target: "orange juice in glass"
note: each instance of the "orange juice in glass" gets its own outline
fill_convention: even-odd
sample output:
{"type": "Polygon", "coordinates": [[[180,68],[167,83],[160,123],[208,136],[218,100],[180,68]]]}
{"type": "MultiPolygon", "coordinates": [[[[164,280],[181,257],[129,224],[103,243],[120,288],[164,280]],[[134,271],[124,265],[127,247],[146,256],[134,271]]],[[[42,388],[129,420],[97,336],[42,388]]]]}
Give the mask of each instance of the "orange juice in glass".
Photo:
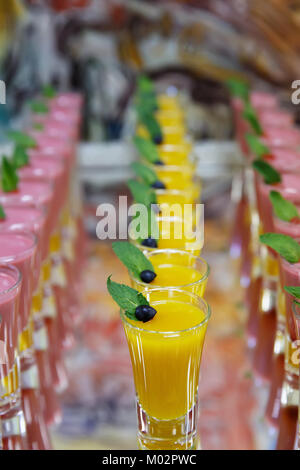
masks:
{"type": "Polygon", "coordinates": [[[138,421],[138,440],[140,449],[149,450],[178,450],[195,449],[197,441],[198,388],[201,359],[207,324],[210,314],[210,309],[207,303],[196,295],[179,289],[167,288],[143,292],[150,304],[157,312],[154,318],[146,323],[130,320],[121,309],[121,315],[126,335],[131,358],[136,392],[138,421]]]}
{"type": "Polygon", "coordinates": [[[130,273],[132,287],[139,291],[145,291],[155,288],[162,288],[169,287],[176,288],[194,293],[200,297],[204,296],[206,286],[209,273],[209,265],[204,259],[196,256],[189,252],[175,249],[155,249],[153,250],[144,252],[145,256],[150,260],[154,268],[156,276],[151,283],[145,283],[131,274],[130,273]]]}

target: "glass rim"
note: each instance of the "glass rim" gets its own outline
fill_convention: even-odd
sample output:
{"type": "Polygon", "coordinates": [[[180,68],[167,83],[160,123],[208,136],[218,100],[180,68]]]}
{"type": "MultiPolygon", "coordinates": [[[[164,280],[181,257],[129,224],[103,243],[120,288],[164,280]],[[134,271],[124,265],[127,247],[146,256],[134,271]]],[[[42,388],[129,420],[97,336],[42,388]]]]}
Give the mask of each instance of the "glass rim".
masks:
{"type": "MultiPolygon", "coordinates": [[[[192,258],[196,261],[198,260],[206,266],[205,272],[200,279],[191,283],[187,284],[183,284],[176,286],[170,286],[170,288],[174,288],[181,289],[194,286],[198,284],[201,284],[206,281],[209,275],[210,271],[210,267],[207,261],[203,258],[199,256],[193,254],[186,250],[162,248],[160,249],[154,249],[150,251],[145,251],[145,256],[149,259],[150,256],[155,256],[155,254],[162,254],[168,252],[172,254],[179,254],[186,255],[192,258]]],[[[151,284],[144,283],[143,281],[136,279],[129,271],[129,275],[138,285],[151,287],[151,284]]],[[[154,286],[152,290],[156,288],[165,288],[165,286],[154,286]]]]}
{"type": "MultiPolygon", "coordinates": [[[[41,213],[37,216],[37,218],[32,221],[34,223],[42,221],[46,222],[48,212],[47,208],[42,204],[36,203],[38,204],[20,202],[21,203],[15,202],[8,202],[3,204],[2,203],[5,212],[5,208],[28,209],[34,209],[41,213]]],[[[19,224],[27,223],[25,222],[12,222],[14,223],[19,224]]],[[[22,231],[22,229],[19,230],[22,231]]],[[[4,221],[5,223],[5,218],[4,221]]]]}
{"type": "Polygon", "coordinates": [[[13,271],[17,276],[17,278],[13,285],[7,289],[0,291],[0,297],[8,294],[20,286],[21,286],[22,278],[23,277],[21,271],[15,266],[11,264],[4,264],[0,263],[0,274],[2,270],[11,271],[13,271]]]}
{"type": "Polygon", "coordinates": [[[37,235],[33,232],[28,230],[2,230],[4,231],[0,231],[0,238],[2,234],[10,235],[11,236],[20,235],[24,237],[31,238],[32,242],[32,245],[19,253],[15,255],[0,256],[0,265],[6,263],[6,261],[11,264],[12,264],[13,261],[16,261],[20,259],[18,258],[22,258],[29,253],[34,252],[37,248],[38,243],[38,239],[37,235]]]}
{"type": "Polygon", "coordinates": [[[189,296],[194,298],[198,303],[202,303],[205,307],[206,310],[205,317],[201,322],[191,327],[179,330],[162,331],[148,330],[138,326],[132,324],[128,321],[123,309],[121,307],[120,312],[121,318],[124,323],[131,328],[137,331],[141,331],[146,333],[166,336],[172,336],[190,332],[199,328],[206,324],[211,316],[211,310],[210,306],[206,300],[196,294],[179,288],[171,287],[155,287],[149,291],[145,290],[141,292],[145,296],[150,295],[155,292],[167,292],[171,291],[174,292],[183,293],[189,296]]]}

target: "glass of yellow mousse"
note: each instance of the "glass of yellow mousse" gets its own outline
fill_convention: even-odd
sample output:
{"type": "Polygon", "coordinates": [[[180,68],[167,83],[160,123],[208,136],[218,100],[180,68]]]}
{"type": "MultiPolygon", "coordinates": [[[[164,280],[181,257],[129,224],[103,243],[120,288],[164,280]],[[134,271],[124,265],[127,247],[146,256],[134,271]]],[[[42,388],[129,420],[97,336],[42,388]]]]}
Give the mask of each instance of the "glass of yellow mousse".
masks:
{"type": "Polygon", "coordinates": [[[139,291],[147,291],[156,288],[163,288],[170,287],[191,292],[203,298],[209,273],[209,265],[204,259],[193,255],[190,252],[172,249],[156,249],[144,253],[151,262],[153,266],[156,276],[151,283],[146,283],[130,274],[132,287],[139,291]]]}
{"type": "Polygon", "coordinates": [[[136,391],[138,422],[138,440],[140,449],[159,450],[182,450],[195,448],[197,440],[198,396],[198,388],[200,365],[207,324],[210,314],[210,308],[204,300],[192,293],[173,288],[168,288],[142,292],[150,304],[157,312],[153,319],[145,323],[138,321],[130,320],[121,310],[121,315],[130,352],[136,391]]]}

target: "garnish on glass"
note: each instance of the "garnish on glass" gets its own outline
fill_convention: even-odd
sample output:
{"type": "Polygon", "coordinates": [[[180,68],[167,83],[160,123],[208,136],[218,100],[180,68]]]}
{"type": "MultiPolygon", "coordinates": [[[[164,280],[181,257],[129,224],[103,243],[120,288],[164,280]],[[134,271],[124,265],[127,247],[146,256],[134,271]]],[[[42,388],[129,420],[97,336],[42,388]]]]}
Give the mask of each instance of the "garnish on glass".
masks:
{"type": "Polygon", "coordinates": [[[156,145],[148,139],[144,138],[140,136],[134,136],[133,138],[133,142],[139,154],[146,159],[149,163],[156,164],[162,164],[161,160],[160,160],[156,145]]]}
{"type": "Polygon", "coordinates": [[[248,121],[252,128],[254,132],[258,135],[262,135],[263,133],[262,129],[255,111],[251,104],[249,102],[245,103],[245,107],[243,113],[243,117],[248,121]]]}
{"type": "Polygon", "coordinates": [[[156,173],[152,168],[139,162],[135,162],[131,164],[131,167],[138,177],[139,177],[148,185],[154,188],[155,189],[166,189],[165,185],[162,181],[158,180],[156,173]]]}
{"type": "Polygon", "coordinates": [[[140,121],[146,128],[147,129],[153,143],[157,145],[161,145],[163,142],[163,136],[162,131],[160,125],[154,115],[150,113],[146,112],[138,112],[138,117],[140,121]]]}
{"type": "Polygon", "coordinates": [[[41,101],[34,101],[30,102],[30,107],[33,112],[37,114],[46,114],[49,112],[49,108],[45,102],[41,101]]]}
{"type": "Polygon", "coordinates": [[[42,95],[46,98],[50,99],[54,98],[57,94],[57,93],[54,87],[50,84],[46,84],[42,89],[42,95]]]}
{"type": "Polygon", "coordinates": [[[138,321],[147,322],[154,318],[154,317],[157,312],[154,308],[150,306],[148,301],[143,295],[136,290],[126,285],[118,283],[111,281],[111,276],[109,276],[107,280],[107,289],[114,301],[118,304],[120,308],[124,310],[125,315],[131,320],[138,321]]]}
{"type": "Polygon", "coordinates": [[[3,156],[2,158],[1,171],[1,182],[2,190],[5,192],[12,192],[17,190],[18,186],[19,179],[15,168],[13,164],[6,158],[8,157],[3,156]]]}
{"type": "Polygon", "coordinates": [[[226,79],[226,84],[229,89],[231,95],[235,97],[241,98],[246,103],[249,99],[249,87],[246,82],[240,79],[235,78],[231,78],[227,80],[226,79]]]}
{"type": "Polygon", "coordinates": [[[282,182],[281,181],[281,176],[280,174],[275,168],[265,161],[261,159],[257,159],[253,161],[252,165],[255,170],[261,174],[264,180],[265,184],[271,185],[282,182]]]}
{"type": "Polygon", "coordinates": [[[136,203],[145,205],[147,207],[157,204],[157,200],[156,195],[154,190],[145,184],[133,179],[130,179],[127,183],[133,198],[136,203]]]}
{"type": "Polygon", "coordinates": [[[142,252],[142,251],[131,243],[126,241],[122,242],[112,242],[112,248],[115,253],[119,259],[133,276],[139,279],[143,282],[147,283],[151,283],[155,279],[156,275],[154,268],[151,262],[142,252]]]}
{"type": "Polygon", "coordinates": [[[271,201],[275,215],[280,219],[284,221],[290,222],[294,219],[299,219],[300,215],[298,210],[296,206],[291,202],[285,199],[279,192],[273,190],[269,193],[269,197],[271,201]]]}
{"type": "Polygon", "coordinates": [[[20,131],[15,130],[11,130],[7,132],[7,137],[15,143],[15,145],[22,146],[24,149],[35,148],[37,144],[35,139],[33,138],[29,135],[20,131]]]}
{"type": "Polygon", "coordinates": [[[15,167],[17,169],[22,167],[28,165],[29,161],[29,156],[27,152],[26,148],[20,145],[16,145],[12,157],[12,162],[15,167]]]}
{"type": "Polygon", "coordinates": [[[272,233],[267,233],[260,236],[260,241],[271,248],[281,256],[287,261],[292,264],[300,262],[300,244],[296,240],[289,236],[284,234],[272,233]]]}
{"type": "Polygon", "coordinates": [[[291,295],[297,299],[299,299],[299,300],[295,300],[294,298],[294,303],[300,306],[300,290],[300,286],[284,286],[284,289],[291,295]]]}
{"type": "Polygon", "coordinates": [[[2,205],[0,205],[0,220],[4,220],[6,217],[6,215],[4,209],[2,205]]]}
{"type": "Polygon", "coordinates": [[[268,147],[262,143],[258,137],[250,133],[247,133],[245,137],[249,147],[253,154],[261,158],[271,154],[269,153],[271,153],[268,147]]]}

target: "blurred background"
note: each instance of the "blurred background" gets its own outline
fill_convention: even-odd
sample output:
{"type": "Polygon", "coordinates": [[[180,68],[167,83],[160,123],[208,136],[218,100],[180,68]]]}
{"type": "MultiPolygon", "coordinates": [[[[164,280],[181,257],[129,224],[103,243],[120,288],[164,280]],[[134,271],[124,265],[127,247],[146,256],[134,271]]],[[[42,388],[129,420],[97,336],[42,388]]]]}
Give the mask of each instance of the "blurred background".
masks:
{"type": "Polygon", "coordinates": [[[130,174],[129,164],[134,157],[129,141],[135,124],[131,103],[137,75],[144,71],[154,80],[158,90],[171,94],[180,92],[184,100],[189,132],[194,139],[198,173],[203,180],[203,201],[205,205],[205,255],[212,267],[207,296],[212,306],[213,316],[204,353],[201,388],[202,412],[200,418],[201,439],[204,449],[247,449],[272,447],[272,438],[260,420],[260,412],[253,390],[253,379],[248,365],[244,333],[243,285],[239,285],[236,261],[238,253],[230,252],[233,209],[239,197],[239,178],[242,162],[239,150],[233,140],[233,124],[225,80],[232,76],[243,78],[256,88],[275,92],[287,108],[292,107],[299,121],[299,109],[290,102],[291,83],[300,77],[300,62],[298,58],[300,46],[300,0],[270,0],[266,2],[255,0],[148,0],[0,0],[0,79],[6,83],[6,106],[0,106],[0,142],[5,146],[5,131],[12,126],[21,127],[26,120],[26,103],[39,92],[43,84],[52,83],[59,90],[79,90],[84,96],[84,116],[80,146],[78,150],[78,171],[84,194],[85,227],[89,235],[87,268],[84,276],[82,289],[83,321],[77,334],[77,345],[68,355],[69,387],[61,398],[63,405],[63,421],[53,432],[54,446],[59,449],[136,449],[135,431],[136,427],[132,377],[128,353],[116,310],[106,294],[105,279],[110,272],[121,281],[126,275],[111,252],[109,243],[96,240],[96,207],[103,202],[116,202],[119,194],[127,194],[125,183],[130,174]]]}

